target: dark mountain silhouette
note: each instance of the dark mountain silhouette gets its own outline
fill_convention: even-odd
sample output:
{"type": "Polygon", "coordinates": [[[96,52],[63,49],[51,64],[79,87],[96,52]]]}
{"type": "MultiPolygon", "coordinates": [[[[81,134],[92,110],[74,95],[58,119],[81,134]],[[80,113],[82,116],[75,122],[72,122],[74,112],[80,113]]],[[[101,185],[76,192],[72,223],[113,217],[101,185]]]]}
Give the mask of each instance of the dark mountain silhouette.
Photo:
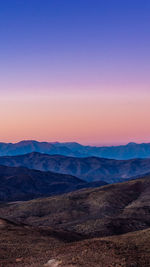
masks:
{"type": "Polygon", "coordinates": [[[107,184],[103,182],[93,183],[88,183],[70,175],[67,175],[49,172],[44,172],[35,170],[31,170],[26,168],[0,166],[0,201],[7,201],[26,200],[41,197],[53,195],[60,194],[83,188],[95,187],[99,186],[107,184]]]}
{"type": "Polygon", "coordinates": [[[5,156],[9,155],[11,156],[35,152],[45,153],[50,155],[57,154],[68,156],[81,157],[91,157],[91,156],[107,158],[117,159],[121,159],[144,158],[150,158],[150,143],[141,143],[143,144],[130,143],[126,145],[116,146],[108,146],[102,147],[90,146],[86,146],[79,144],[75,142],[70,142],[62,143],[56,142],[52,143],[44,142],[39,142],[32,140],[27,140],[17,143],[0,143],[0,156],[5,156]]]}
{"type": "Polygon", "coordinates": [[[90,182],[102,180],[108,183],[112,183],[116,182],[123,181],[131,177],[142,175],[150,171],[150,159],[136,159],[120,161],[102,158],[91,157],[87,158],[82,158],[68,157],[60,155],[51,155],[34,152],[32,153],[23,155],[15,156],[0,157],[0,164],[2,165],[19,167],[17,166],[23,166],[31,169],[35,169],[43,171],[49,171],[66,174],[72,175],[84,180],[90,182]]]}

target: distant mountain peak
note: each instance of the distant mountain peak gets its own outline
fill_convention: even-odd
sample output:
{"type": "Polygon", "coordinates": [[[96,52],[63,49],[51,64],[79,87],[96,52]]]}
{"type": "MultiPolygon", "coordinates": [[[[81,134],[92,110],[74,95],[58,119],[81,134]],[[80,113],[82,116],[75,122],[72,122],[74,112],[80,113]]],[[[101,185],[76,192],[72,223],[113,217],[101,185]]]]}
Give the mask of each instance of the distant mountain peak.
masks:
{"type": "Polygon", "coordinates": [[[139,145],[137,143],[133,142],[130,142],[126,145],[130,146],[128,145],[139,145]]]}
{"type": "Polygon", "coordinates": [[[26,144],[35,143],[40,143],[38,141],[34,140],[22,140],[17,143],[22,144],[24,143],[26,144]]]}

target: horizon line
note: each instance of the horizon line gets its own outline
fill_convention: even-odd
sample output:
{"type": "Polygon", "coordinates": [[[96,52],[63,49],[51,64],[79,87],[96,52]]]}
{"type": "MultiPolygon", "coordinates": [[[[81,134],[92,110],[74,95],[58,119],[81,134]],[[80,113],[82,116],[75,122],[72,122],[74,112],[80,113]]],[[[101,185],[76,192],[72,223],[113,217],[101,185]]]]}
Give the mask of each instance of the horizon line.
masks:
{"type": "Polygon", "coordinates": [[[120,146],[125,146],[131,144],[138,144],[136,145],[145,144],[150,144],[150,142],[133,142],[135,141],[127,142],[123,142],[115,143],[117,142],[104,144],[100,143],[96,143],[90,142],[86,144],[81,143],[83,142],[73,141],[60,141],[62,142],[58,141],[44,141],[33,139],[23,139],[19,141],[13,141],[15,142],[11,141],[11,142],[0,141],[0,145],[1,143],[8,144],[17,144],[23,142],[36,142],[41,143],[58,144],[65,144],[74,143],[84,146],[101,147],[108,147],[115,146],[113,147],[120,146]]]}

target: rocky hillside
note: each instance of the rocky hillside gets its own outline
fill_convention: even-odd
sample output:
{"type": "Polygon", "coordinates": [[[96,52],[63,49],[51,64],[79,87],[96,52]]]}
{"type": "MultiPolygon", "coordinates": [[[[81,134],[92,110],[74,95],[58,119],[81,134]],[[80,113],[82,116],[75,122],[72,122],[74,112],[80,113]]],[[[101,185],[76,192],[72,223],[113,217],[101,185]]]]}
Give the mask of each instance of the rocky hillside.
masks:
{"type": "Polygon", "coordinates": [[[119,267],[146,267],[150,266],[150,187],[150,175],[145,177],[123,183],[104,186],[105,187],[90,189],[85,189],[59,196],[55,196],[47,198],[27,201],[8,203],[0,202],[0,266],[5,266],[12,267],[16,266],[21,267],[79,267],[112,267],[110,266],[119,267]]]}
{"type": "Polygon", "coordinates": [[[84,189],[64,195],[18,203],[10,203],[0,206],[0,213],[2,217],[19,222],[23,222],[35,226],[50,226],[56,229],[74,232],[78,234],[82,234],[85,238],[94,237],[98,237],[122,234],[133,231],[145,229],[150,227],[150,177],[145,178],[122,183],[104,186],[99,188],[89,189],[84,189]]]}
{"type": "Polygon", "coordinates": [[[80,240],[80,237],[75,235],[74,233],[62,231],[56,231],[49,227],[44,229],[29,226],[21,224],[16,224],[0,218],[0,266],[17,267],[45,267],[93,267],[108,267],[112,266],[117,267],[146,267],[150,266],[150,228],[140,231],[129,233],[122,235],[115,235],[110,237],[96,238],[89,238],[85,240],[80,240]]]}

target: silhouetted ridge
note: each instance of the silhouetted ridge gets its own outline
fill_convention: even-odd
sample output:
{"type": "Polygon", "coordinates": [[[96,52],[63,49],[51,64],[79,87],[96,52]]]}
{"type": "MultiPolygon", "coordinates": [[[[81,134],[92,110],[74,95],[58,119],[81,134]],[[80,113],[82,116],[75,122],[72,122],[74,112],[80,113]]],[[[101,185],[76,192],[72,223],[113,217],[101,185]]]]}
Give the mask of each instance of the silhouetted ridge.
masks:
{"type": "Polygon", "coordinates": [[[87,183],[82,180],[70,175],[60,174],[52,172],[45,172],[36,170],[32,170],[24,167],[14,167],[0,166],[0,201],[10,201],[23,200],[27,200],[40,197],[44,197],[52,195],[62,194],[68,192],[83,188],[96,187],[101,186],[107,184],[101,180],[99,183],[87,183]]]}

